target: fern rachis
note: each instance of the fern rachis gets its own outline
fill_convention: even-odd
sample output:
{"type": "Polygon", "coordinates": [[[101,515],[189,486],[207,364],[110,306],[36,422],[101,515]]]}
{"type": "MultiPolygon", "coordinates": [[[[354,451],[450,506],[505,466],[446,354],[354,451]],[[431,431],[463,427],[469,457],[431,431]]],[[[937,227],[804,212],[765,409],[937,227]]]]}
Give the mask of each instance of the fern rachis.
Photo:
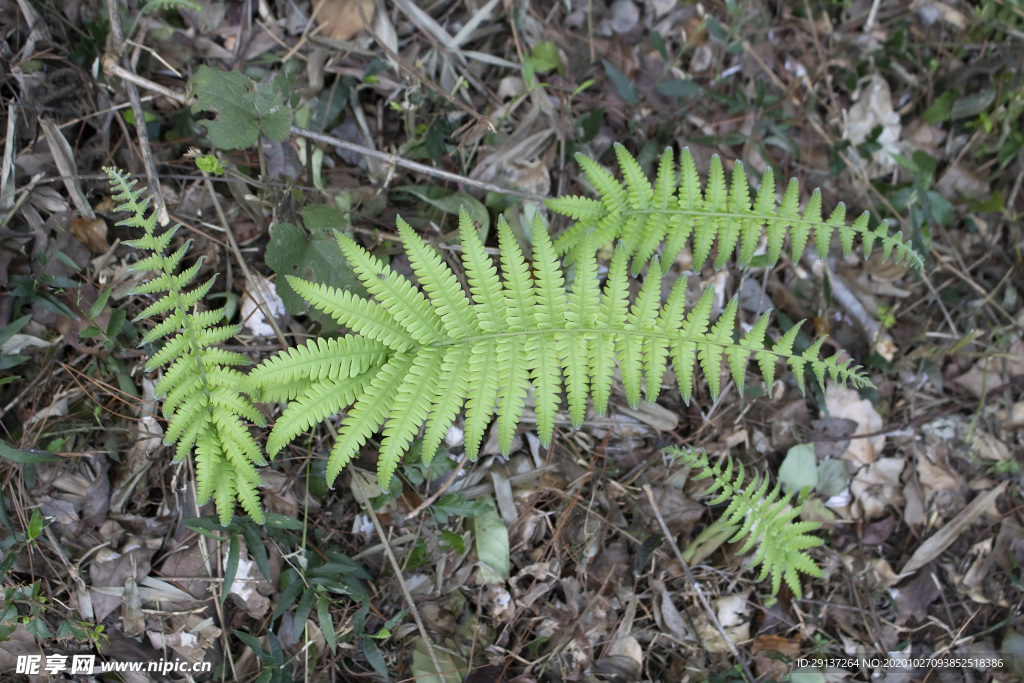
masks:
{"type": "Polygon", "coordinates": [[[629,404],[636,406],[646,385],[646,400],[655,401],[670,360],[685,400],[692,396],[698,366],[715,400],[721,390],[721,361],[726,360],[731,377],[742,387],[747,361],[753,356],[769,388],[779,360],[790,366],[802,387],[806,366],[822,384],[827,373],[835,382],[869,385],[865,375],[837,354],[825,360],[818,356],[824,338],[799,355],[792,352],[799,324],[769,346],[764,345],[769,318],[767,313],[737,342],[733,340],[738,307],[735,297],[715,322],[711,320],[713,290],[708,287],[692,310],[685,309],[686,278],[678,279],[664,306],[660,300],[662,271],[655,260],[635,301],[628,303],[627,253],[617,250],[602,292],[599,283],[593,247],[585,245],[569,292],[551,240],[539,220],[534,223],[533,273],[504,220],[498,222],[501,275],[486,253],[467,213],[461,213],[462,258],[470,291],[468,296],[441,257],[400,219],[399,230],[422,291],[343,235],[338,235],[340,247],[374,301],[292,277],[288,281],[306,300],[354,332],[328,347],[317,341],[264,362],[249,374],[249,388],[267,396],[285,386],[290,402],[271,433],[267,450],[272,456],[289,440],[330,413],[349,406],[327,468],[330,482],[379,428],[384,426],[378,465],[380,484],[386,489],[407,446],[426,423],[423,458],[427,462],[465,404],[467,453],[475,458],[491,417],[496,416],[500,446],[506,453],[525,406],[528,389],[533,386],[539,437],[549,444],[564,383],[570,417],[576,427],[582,422],[590,395],[599,414],[607,409],[614,365],[618,363],[629,404]],[[307,375],[309,367],[318,368],[316,381],[307,375]]]}
{"type": "Polygon", "coordinates": [[[133,189],[137,182],[113,168],[105,168],[118,205],[116,211],[130,214],[118,224],[143,229],[144,235],[125,244],[153,253],[130,267],[138,271],[157,270],[158,276],[133,290],[135,294],[164,294],[137,316],[136,321],[165,313],[166,317],[146,334],[139,346],[165,339],[163,346],[146,363],[147,372],[169,365],[154,389],[157,395],[164,395],[163,412],[168,421],[164,444],[176,446],[176,461],[186,458],[195,446],[196,494],[198,504],[214,498],[222,525],[230,523],[236,498],[254,521],[263,522],[257,489],[263,482],[255,468],[267,464],[242,418],[263,426],[263,416],[239,390],[245,379],[234,367],[251,364],[247,356],[219,349],[215,346],[238,333],[239,326],[221,325],[225,309],[192,312],[213,286],[213,277],[190,291],[184,291],[200,270],[202,260],[180,273],[174,274],[192,241],[188,241],[169,256],[166,252],[180,224],[157,235],[157,214],[146,214],[151,197],[142,198],[142,192],[133,189]]]}
{"type": "Polygon", "coordinates": [[[766,238],[770,267],[774,267],[780,257],[786,233],[790,234],[794,262],[798,261],[812,236],[819,258],[825,259],[833,232],[838,232],[845,256],[849,256],[858,235],[868,255],[877,241],[882,247],[885,261],[893,254],[920,269],[923,259],[903,240],[902,232],[889,236],[885,221],[869,230],[869,213],[863,212],[851,225],[846,222],[846,206],[840,203],[826,220],[822,216],[821,190],[815,190],[802,213],[799,209],[799,188],[796,179],[789,180],[781,201],[776,201],[774,175],[769,167],[764,173],[760,189],[752,201],[744,167],[739,161],[733,166],[731,182],[727,184],[721,159],[714,155],[704,191],[688,148],[682,151],[678,177],[671,148],[666,149],[659,163],[655,184],[650,184],[636,161],[618,142],[614,149],[625,180],[621,183],[595,161],[579,153],[576,158],[601,199],[570,196],[546,200],[548,207],[577,221],[554,241],[557,252],[575,262],[583,251],[584,235],[591,233],[594,245],[617,241],[633,260],[633,274],[637,274],[664,242],[662,263],[671,264],[693,236],[693,269],[700,269],[709,257],[716,240],[718,244],[714,267],[721,270],[734,250],[741,268],[750,264],[763,233],[766,238]]]}
{"type": "Polygon", "coordinates": [[[757,545],[757,551],[750,562],[752,567],[762,566],[758,582],[771,576],[773,596],[777,593],[783,579],[798,598],[802,595],[798,571],[819,578],[824,574],[805,551],[823,544],[822,539],[807,534],[821,527],[818,522],[802,521],[794,522],[803,507],[790,505],[791,496],[780,496],[780,484],[769,490],[770,484],[768,477],[756,475],[750,483],[746,482],[744,468],[741,462],[734,470],[734,461],[727,456],[724,471],[720,463],[710,464],[707,452],[669,448],[668,454],[676,457],[689,467],[696,469],[695,480],[711,479],[711,485],[704,491],[705,496],[717,494],[707,505],[730,504],[720,518],[721,524],[739,529],[728,541],[734,543],[746,539],[738,552],[743,555],[757,545]]]}

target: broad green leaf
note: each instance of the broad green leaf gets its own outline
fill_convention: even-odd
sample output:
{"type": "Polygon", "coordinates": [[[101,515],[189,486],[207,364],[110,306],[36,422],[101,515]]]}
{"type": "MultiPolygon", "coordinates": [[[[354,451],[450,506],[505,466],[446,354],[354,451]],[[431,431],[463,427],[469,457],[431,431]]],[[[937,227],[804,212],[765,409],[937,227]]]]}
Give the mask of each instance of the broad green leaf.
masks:
{"type": "Polygon", "coordinates": [[[950,115],[951,120],[957,120],[977,116],[989,108],[995,100],[997,91],[993,88],[988,88],[977,93],[957,98],[952,104],[950,115]]]}
{"type": "Polygon", "coordinates": [[[301,212],[304,225],[312,234],[322,233],[333,238],[333,231],[338,230],[344,230],[350,228],[350,222],[347,215],[337,207],[324,204],[315,204],[304,207],[301,212]]]}
{"type": "Polygon", "coordinates": [[[419,683],[463,683],[467,671],[465,663],[440,643],[434,642],[433,649],[438,661],[442,675],[438,674],[425,644],[421,638],[415,638],[410,674],[412,679],[419,683]]]}
{"type": "Polygon", "coordinates": [[[0,330],[0,345],[4,344],[23,328],[31,319],[32,315],[25,315],[13,321],[0,330]]]}
{"type": "Polygon", "coordinates": [[[388,681],[388,669],[376,643],[372,638],[366,637],[361,638],[363,653],[367,660],[381,678],[388,681]]]}
{"type": "Polygon", "coordinates": [[[703,90],[701,86],[691,80],[680,80],[675,79],[659,82],[655,87],[657,91],[666,96],[671,97],[686,99],[694,97],[700,94],[703,90]]]}
{"type": "Polygon", "coordinates": [[[561,63],[557,47],[553,41],[545,41],[536,44],[531,51],[531,59],[535,70],[543,73],[561,69],[561,63]]]}
{"type": "Polygon", "coordinates": [[[27,450],[17,449],[13,448],[4,441],[0,439],[0,457],[15,463],[26,464],[37,464],[54,463],[62,461],[60,457],[49,452],[35,449],[27,450]]]}
{"type": "Polygon", "coordinates": [[[486,508],[473,519],[472,526],[475,547],[481,566],[479,567],[481,580],[486,583],[500,583],[508,580],[510,575],[509,560],[509,543],[508,530],[496,509],[494,502],[489,497],[486,501],[486,508]]]}
{"type": "MultiPolygon", "coordinates": [[[[295,315],[307,312],[308,304],[288,283],[284,275],[294,275],[304,280],[334,287],[343,290],[354,290],[362,295],[362,289],[342,253],[334,236],[319,229],[311,233],[291,223],[280,223],[271,228],[270,240],[265,253],[266,264],[279,275],[275,282],[277,291],[290,314],[295,315]]],[[[309,314],[318,320],[323,316],[317,309],[309,309],[309,314]]],[[[322,212],[311,212],[319,226],[322,212]]]]}
{"type": "Polygon", "coordinates": [[[622,99],[628,103],[636,106],[639,102],[636,90],[628,77],[621,71],[605,59],[601,59],[606,73],[622,99]]]}
{"type": "Polygon", "coordinates": [[[817,466],[818,481],[815,487],[815,491],[825,498],[829,498],[842,492],[848,484],[850,479],[846,460],[836,459],[829,459],[824,461],[817,466]]]}
{"type": "Polygon", "coordinates": [[[321,630],[332,653],[336,652],[336,634],[332,617],[330,613],[330,603],[325,593],[321,594],[318,599],[317,609],[318,611],[318,619],[321,630]]]}
{"type": "Polygon", "coordinates": [[[928,108],[922,115],[922,117],[926,123],[933,124],[945,121],[949,119],[952,113],[954,104],[958,98],[958,90],[955,88],[945,92],[936,98],[928,108]]]}
{"type": "Polygon", "coordinates": [[[816,467],[816,457],[814,444],[798,444],[790,448],[779,469],[778,479],[785,491],[790,492],[799,491],[806,486],[813,488],[818,484],[818,471],[816,467]]]}
{"type": "Polygon", "coordinates": [[[261,133],[275,140],[283,141],[287,136],[292,120],[292,109],[282,102],[282,98],[274,84],[257,84],[238,71],[227,72],[201,65],[191,81],[191,86],[195,99],[192,105],[192,113],[210,111],[218,115],[215,119],[200,121],[207,129],[212,145],[222,149],[246,149],[255,143],[261,133]]]}
{"type": "Polygon", "coordinates": [[[457,553],[461,554],[465,552],[465,543],[462,537],[452,531],[446,530],[441,530],[441,541],[457,553]]]}
{"type": "Polygon", "coordinates": [[[38,507],[33,512],[29,522],[26,534],[27,538],[30,540],[37,538],[41,535],[43,528],[43,519],[38,507]]]}

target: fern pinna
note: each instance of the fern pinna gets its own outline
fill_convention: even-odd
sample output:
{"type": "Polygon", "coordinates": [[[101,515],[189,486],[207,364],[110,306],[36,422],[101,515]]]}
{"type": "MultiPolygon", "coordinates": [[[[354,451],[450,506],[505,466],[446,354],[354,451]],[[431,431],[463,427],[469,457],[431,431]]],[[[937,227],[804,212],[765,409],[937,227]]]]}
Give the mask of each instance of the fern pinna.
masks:
{"type": "Polygon", "coordinates": [[[694,480],[712,479],[709,488],[704,491],[705,495],[718,494],[708,505],[729,504],[719,521],[728,526],[739,526],[739,530],[728,541],[734,543],[746,538],[745,542],[738,552],[743,555],[757,544],[758,549],[751,562],[752,568],[761,565],[758,583],[771,575],[773,596],[777,593],[783,578],[797,597],[802,595],[798,572],[821,578],[824,573],[804,551],[822,544],[822,539],[807,534],[821,527],[819,522],[795,521],[803,506],[790,506],[791,495],[780,497],[780,484],[769,491],[770,485],[768,477],[755,475],[751,483],[746,483],[743,464],[738,462],[734,476],[734,461],[727,456],[725,470],[719,463],[711,464],[706,452],[673,448],[666,451],[690,467],[698,470],[694,480]]]}
{"type": "Polygon", "coordinates": [[[405,450],[424,424],[422,458],[428,462],[465,403],[466,450],[475,458],[492,415],[496,417],[500,448],[507,453],[532,385],[539,438],[549,444],[563,387],[571,422],[579,427],[591,396],[597,413],[607,410],[616,363],[629,404],[656,400],[670,360],[684,400],[692,397],[698,365],[714,399],[719,396],[723,358],[742,393],[747,361],[753,356],[768,387],[774,382],[776,361],[787,363],[802,386],[807,367],[820,383],[826,378],[860,387],[870,384],[865,375],[838,354],[820,359],[823,337],[799,354],[792,350],[800,325],[796,325],[769,347],[764,344],[770,316],[766,314],[736,342],[737,299],[732,299],[716,322],[711,320],[713,293],[709,287],[690,311],[685,310],[686,277],[676,281],[664,306],[661,302],[661,271],[656,258],[634,302],[628,302],[627,251],[617,249],[601,292],[593,247],[586,235],[569,291],[555,249],[541,221],[534,221],[532,271],[504,219],[497,220],[501,275],[486,252],[467,212],[461,211],[459,226],[469,295],[439,255],[399,218],[399,232],[422,291],[343,234],[337,236],[343,252],[373,300],[289,276],[290,285],[314,306],[354,332],[337,340],[318,339],[267,360],[249,374],[250,388],[264,400],[289,401],[269,436],[268,453],[272,456],[297,435],[336,412],[348,408],[327,466],[328,481],[332,481],[382,424],[383,436],[378,463],[379,484],[386,489],[405,450]]]}
{"type": "Polygon", "coordinates": [[[633,259],[632,272],[637,275],[665,242],[661,262],[669,266],[693,237],[693,268],[698,271],[709,257],[716,238],[718,243],[714,267],[721,270],[738,244],[738,264],[743,268],[751,263],[764,231],[766,235],[769,265],[774,267],[780,256],[787,229],[790,234],[794,263],[800,260],[812,232],[819,258],[825,259],[833,231],[838,231],[845,256],[849,256],[858,235],[867,254],[878,241],[886,261],[894,251],[898,261],[905,261],[920,269],[922,260],[900,233],[889,235],[885,221],[869,230],[869,213],[863,212],[852,225],[847,225],[845,204],[839,203],[827,220],[823,219],[821,190],[815,189],[803,213],[799,208],[799,191],[797,179],[790,180],[780,204],[776,201],[774,176],[770,168],[764,171],[760,190],[751,204],[750,189],[742,162],[734,163],[731,184],[727,184],[721,159],[714,155],[704,191],[689,149],[682,149],[680,177],[676,173],[672,149],[667,147],[660,160],[655,183],[651,185],[636,160],[617,142],[614,149],[626,183],[621,183],[595,161],[580,153],[576,159],[601,199],[567,196],[545,200],[546,206],[577,221],[554,241],[556,252],[576,262],[585,251],[584,244],[588,238],[597,246],[615,241],[633,259]]]}
{"type": "Polygon", "coordinates": [[[145,235],[125,244],[153,253],[130,267],[135,271],[157,270],[158,276],[133,290],[133,294],[164,294],[135,318],[139,321],[162,313],[167,316],[145,335],[139,346],[167,339],[146,364],[147,372],[169,365],[154,389],[157,396],[165,395],[162,411],[168,422],[164,443],[177,446],[175,461],[185,459],[195,446],[196,496],[200,506],[213,496],[222,525],[230,523],[236,498],[251,517],[260,524],[264,519],[257,490],[264,483],[254,467],[267,464],[242,418],[263,426],[264,418],[239,389],[245,377],[232,367],[250,365],[248,357],[215,347],[238,333],[240,326],[218,325],[225,318],[225,309],[193,311],[214,285],[214,277],[190,291],[185,291],[201,268],[202,258],[179,274],[174,273],[192,242],[188,240],[170,255],[165,254],[180,224],[157,235],[157,214],[146,211],[151,197],[142,198],[142,191],[132,190],[137,182],[114,168],[105,168],[116,200],[121,203],[115,210],[130,215],[118,224],[143,229],[145,235]]]}

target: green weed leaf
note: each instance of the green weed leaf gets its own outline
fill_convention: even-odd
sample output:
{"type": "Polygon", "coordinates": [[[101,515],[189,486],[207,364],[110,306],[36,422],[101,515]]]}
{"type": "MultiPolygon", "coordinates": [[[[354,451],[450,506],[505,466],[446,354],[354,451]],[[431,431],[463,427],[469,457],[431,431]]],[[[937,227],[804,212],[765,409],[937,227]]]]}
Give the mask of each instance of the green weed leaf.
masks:
{"type": "Polygon", "coordinates": [[[244,149],[253,145],[261,133],[280,142],[286,139],[292,120],[292,108],[282,102],[282,95],[277,84],[257,84],[240,72],[225,72],[202,65],[191,80],[191,87],[196,99],[192,105],[192,113],[207,111],[217,113],[217,119],[200,121],[207,128],[211,143],[221,149],[244,149]]]}
{"type": "MultiPolygon", "coordinates": [[[[265,253],[266,264],[279,276],[275,283],[277,291],[289,313],[295,315],[306,313],[308,308],[306,301],[289,285],[285,276],[294,276],[308,281],[321,283],[345,291],[352,290],[356,293],[363,293],[362,289],[338,246],[337,240],[329,230],[347,227],[347,221],[341,212],[329,206],[309,206],[304,209],[302,214],[305,225],[312,229],[306,230],[291,223],[280,223],[271,228],[270,240],[265,253]]],[[[316,320],[322,317],[318,310],[309,311],[316,320]]]]}

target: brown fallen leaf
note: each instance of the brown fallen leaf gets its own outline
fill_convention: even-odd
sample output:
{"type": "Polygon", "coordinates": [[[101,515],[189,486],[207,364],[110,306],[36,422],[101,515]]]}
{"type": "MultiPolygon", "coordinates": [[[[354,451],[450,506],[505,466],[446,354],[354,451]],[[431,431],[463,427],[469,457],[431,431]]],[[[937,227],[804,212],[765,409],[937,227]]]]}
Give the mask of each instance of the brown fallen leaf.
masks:
{"type": "Polygon", "coordinates": [[[911,618],[920,624],[927,619],[929,605],[939,597],[941,592],[934,579],[931,572],[922,572],[921,574],[897,587],[893,587],[891,591],[894,596],[898,610],[897,623],[904,626],[911,618]]]}
{"type": "Polygon", "coordinates": [[[901,577],[908,576],[940,555],[979,517],[987,510],[990,506],[1007,488],[1007,481],[983,494],[978,495],[959,515],[921,544],[901,571],[901,577]]]}
{"type": "Polygon", "coordinates": [[[778,653],[794,661],[800,657],[800,641],[792,641],[784,637],[768,634],[760,634],[754,640],[751,650],[754,655],[754,665],[756,674],[760,678],[770,680],[781,680],[789,671],[789,666],[786,662],[770,657],[767,653],[778,653]]]}
{"type": "Polygon", "coordinates": [[[320,23],[323,27],[321,35],[338,40],[348,40],[360,32],[373,17],[374,11],[374,0],[326,0],[318,15],[320,23]]]}
{"type": "Polygon", "coordinates": [[[70,230],[73,236],[84,245],[95,255],[106,253],[110,247],[107,241],[107,225],[105,220],[101,217],[76,216],[70,220],[70,230]]]}

